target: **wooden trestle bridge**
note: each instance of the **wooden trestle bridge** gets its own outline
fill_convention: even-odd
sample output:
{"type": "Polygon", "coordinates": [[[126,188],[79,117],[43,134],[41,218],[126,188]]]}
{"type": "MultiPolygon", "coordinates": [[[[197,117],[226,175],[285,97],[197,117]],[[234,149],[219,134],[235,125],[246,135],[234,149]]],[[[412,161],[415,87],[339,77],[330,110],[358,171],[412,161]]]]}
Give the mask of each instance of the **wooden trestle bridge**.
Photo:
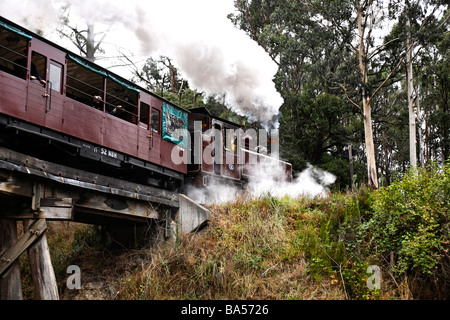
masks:
{"type": "Polygon", "coordinates": [[[205,222],[209,216],[208,210],[197,204],[184,195],[152,187],[88,172],[37,159],[11,150],[0,147],[0,300],[17,300],[22,298],[18,257],[27,249],[34,284],[36,289],[36,299],[51,300],[59,299],[57,288],[46,237],[47,221],[71,221],[104,226],[119,237],[124,236],[129,239],[135,239],[136,226],[147,229],[161,227],[164,232],[162,241],[174,237],[175,230],[187,233],[193,231],[205,222]],[[17,221],[23,221],[24,233],[18,240],[17,221]]]}

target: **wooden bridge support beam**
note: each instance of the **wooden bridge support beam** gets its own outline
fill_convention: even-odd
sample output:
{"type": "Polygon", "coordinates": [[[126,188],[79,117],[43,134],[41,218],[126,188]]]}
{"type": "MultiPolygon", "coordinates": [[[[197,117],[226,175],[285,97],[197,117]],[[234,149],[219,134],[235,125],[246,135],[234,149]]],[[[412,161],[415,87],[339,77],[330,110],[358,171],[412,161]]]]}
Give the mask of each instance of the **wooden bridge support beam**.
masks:
{"type": "Polygon", "coordinates": [[[22,294],[19,261],[18,258],[27,249],[32,278],[35,286],[35,299],[40,300],[59,300],[59,296],[56,279],[51,261],[49,249],[45,232],[47,228],[45,219],[34,220],[30,219],[24,220],[24,234],[17,240],[17,227],[16,220],[12,219],[0,219],[0,297],[1,300],[22,300],[22,294]]]}
{"type": "MultiPolygon", "coordinates": [[[[0,300],[22,300],[22,293],[20,275],[20,271],[19,262],[16,260],[4,274],[0,275],[0,300]]],[[[0,219],[0,257],[12,246],[17,242],[17,225],[15,220],[7,219],[0,219]]]]}
{"type": "MultiPolygon", "coordinates": [[[[52,265],[50,253],[48,245],[46,233],[45,232],[39,235],[39,239],[28,248],[28,255],[31,272],[36,294],[35,299],[40,300],[59,300],[59,296],[58,289],[53,267],[52,265]]],[[[24,229],[28,231],[34,220],[28,219],[24,221],[24,229]]]]}

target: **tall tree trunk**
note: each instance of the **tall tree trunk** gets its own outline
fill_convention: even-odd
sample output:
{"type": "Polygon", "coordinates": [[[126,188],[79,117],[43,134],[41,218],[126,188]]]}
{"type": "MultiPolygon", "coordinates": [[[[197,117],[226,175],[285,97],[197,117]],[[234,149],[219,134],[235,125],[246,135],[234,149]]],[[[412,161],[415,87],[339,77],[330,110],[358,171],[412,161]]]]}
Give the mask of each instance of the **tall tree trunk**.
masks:
{"type": "Polygon", "coordinates": [[[170,59],[166,57],[166,58],[161,60],[162,63],[169,69],[170,77],[170,84],[171,88],[170,88],[172,93],[178,94],[176,76],[177,78],[177,72],[178,72],[175,66],[172,64],[170,59]]]}
{"type": "Polygon", "coordinates": [[[171,63],[169,68],[170,70],[170,75],[171,89],[173,93],[177,94],[177,83],[176,79],[177,75],[177,70],[171,63]]]}
{"type": "Polygon", "coordinates": [[[178,95],[179,101],[179,106],[183,105],[182,104],[182,98],[183,90],[184,82],[184,78],[181,82],[180,88],[177,95],[178,95]]]}
{"type": "Polygon", "coordinates": [[[419,157],[420,167],[424,168],[425,162],[424,157],[425,157],[423,145],[422,124],[420,113],[421,113],[419,96],[418,91],[417,89],[416,92],[415,104],[416,108],[417,116],[418,129],[417,127],[418,132],[419,144],[418,142],[419,148],[419,157]]]}
{"type": "Polygon", "coordinates": [[[374,189],[378,189],[378,182],[375,155],[375,151],[373,139],[373,132],[371,114],[371,108],[369,95],[365,87],[368,83],[367,64],[367,59],[364,42],[364,29],[362,24],[363,10],[358,0],[356,0],[357,16],[359,43],[359,49],[357,53],[358,57],[363,85],[362,95],[364,124],[365,132],[365,141],[367,161],[368,179],[368,186],[374,189]]]}
{"type": "Polygon", "coordinates": [[[368,185],[370,188],[377,189],[378,187],[378,182],[376,165],[375,158],[375,151],[373,137],[373,132],[371,116],[370,102],[365,98],[363,97],[364,124],[365,132],[365,140],[367,160],[368,180],[368,185]]]}
{"type": "MultiPolygon", "coordinates": [[[[416,173],[417,171],[416,134],[416,126],[414,106],[414,100],[413,93],[414,89],[413,82],[412,54],[414,46],[411,40],[411,35],[410,30],[407,31],[406,48],[406,62],[407,84],[407,92],[409,115],[409,136],[410,162],[411,166],[416,173]]],[[[409,17],[406,22],[406,26],[409,30],[410,26],[410,22],[409,17]]],[[[406,1],[406,9],[408,9],[408,1],[406,1]]]]}
{"type": "Polygon", "coordinates": [[[95,42],[94,25],[90,24],[88,24],[87,28],[86,47],[86,57],[89,61],[94,62],[95,60],[95,42]]]}
{"type": "Polygon", "coordinates": [[[197,100],[198,96],[202,95],[200,94],[202,93],[197,93],[199,92],[195,91],[193,101],[193,108],[196,108],[197,106],[197,100]]]}
{"type": "Polygon", "coordinates": [[[354,170],[352,148],[352,144],[350,143],[348,147],[349,158],[350,172],[350,184],[353,191],[354,185],[354,170]]]}
{"type": "MultiPolygon", "coordinates": [[[[425,147],[426,159],[426,163],[427,165],[430,161],[431,157],[431,151],[429,141],[429,133],[431,132],[430,128],[430,124],[428,118],[429,111],[428,102],[425,106],[425,147]]],[[[428,85],[426,85],[425,92],[425,96],[428,96],[428,85]]]]}
{"type": "Polygon", "coordinates": [[[389,156],[387,146],[387,141],[386,136],[384,130],[382,133],[382,145],[384,154],[385,172],[386,180],[386,184],[389,185],[390,183],[390,175],[389,156]]]}

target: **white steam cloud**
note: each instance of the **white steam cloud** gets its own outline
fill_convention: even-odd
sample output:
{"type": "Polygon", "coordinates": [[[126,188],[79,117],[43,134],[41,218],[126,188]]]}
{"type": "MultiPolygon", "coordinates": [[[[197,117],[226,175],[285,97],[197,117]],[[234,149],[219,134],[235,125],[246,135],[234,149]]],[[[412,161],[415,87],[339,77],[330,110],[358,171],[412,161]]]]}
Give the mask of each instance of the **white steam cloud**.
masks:
{"type": "Polygon", "coordinates": [[[237,199],[241,199],[245,200],[257,198],[268,195],[280,198],[287,196],[292,198],[305,197],[310,197],[308,198],[327,196],[329,191],[328,186],[332,185],[336,179],[334,175],[316,168],[310,165],[303,171],[294,177],[292,182],[280,181],[280,177],[284,176],[285,172],[283,167],[276,160],[254,167],[253,176],[249,181],[247,188],[245,190],[216,181],[213,182],[204,188],[191,188],[188,192],[188,196],[199,203],[208,204],[216,204],[233,202],[237,199]]]}
{"type": "Polygon", "coordinates": [[[58,9],[56,8],[51,0],[43,0],[39,1],[27,0],[18,1],[10,0],[0,0],[0,15],[17,23],[29,28],[30,29],[35,32],[39,30],[45,33],[50,32],[56,28],[59,17],[58,9]]]}
{"type": "Polygon", "coordinates": [[[336,178],[333,174],[323,171],[308,164],[308,167],[298,175],[294,177],[292,182],[279,181],[279,177],[283,176],[283,170],[285,169],[278,165],[274,161],[262,165],[255,171],[252,173],[256,176],[249,181],[249,191],[251,195],[258,197],[267,194],[278,197],[289,196],[293,198],[301,196],[309,197],[326,196],[328,192],[328,186],[334,183],[336,178]]]}
{"type": "Polygon", "coordinates": [[[160,52],[172,58],[175,64],[188,79],[193,87],[210,95],[221,93],[226,93],[225,103],[238,114],[247,116],[253,121],[258,121],[266,125],[272,122],[273,118],[277,116],[283,100],[276,90],[272,80],[277,70],[277,66],[270,58],[267,53],[244,33],[233,26],[225,14],[233,12],[232,1],[209,1],[205,0],[185,1],[169,0],[157,5],[163,11],[171,14],[162,14],[151,9],[157,2],[140,4],[136,7],[139,14],[135,28],[135,33],[142,44],[143,48],[151,52],[160,52]]]}

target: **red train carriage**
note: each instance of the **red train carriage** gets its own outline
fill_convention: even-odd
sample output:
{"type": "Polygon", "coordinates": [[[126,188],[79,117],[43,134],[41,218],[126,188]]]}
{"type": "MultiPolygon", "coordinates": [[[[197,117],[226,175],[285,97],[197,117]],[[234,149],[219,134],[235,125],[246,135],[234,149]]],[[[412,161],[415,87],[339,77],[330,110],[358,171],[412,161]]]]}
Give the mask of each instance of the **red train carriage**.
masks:
{"type": "Polygon", "coordinates": [[[281,167],[280,180],[291,180],[291,164],[268,156],[252,143],[257,139],[244,134],[240,140],[234,134],[241,128],[233,123],[213,116],[204,108],[196,108],[189,111],[174,105],[162,98],[80,57],[5,19],[0,17],[0,145],[47,160],[98,173],[172,190],[181,190],[184,182],[198,186],[208,186],[213,180],[243,185],[255,174],[259,162],[271,168],[281,167]]]}
{"type": "Polygon", "coordinates": [[[241,127],[234,123],[211,115],[205,107],[189,109],[189,130],[192,138],[191,145],[191,160],[188,166],[187,184],[199,187],[206,186],[216,183],[230,183],[244,186],[250,179],[263,176],[266,172],[277,170],[277,175],[280,181],[292,181],[292,165],[287,162],[267,154],[267,147],[268,133],[262,130],[262,134],[253,130],[244,131],[241,127]],[[198,148],[197,158],[195,148],[198,148]]]}
{"type": "Polygon", "coordinates": [[[187,111],[171,104],[157,95],[142,89],[114,74],[0,17],[0,141],[2,145],[58,162],[64,162],[74,166],[81,166],[85,169],[136,179],[141,182],[167,188],[173,188],[182,184],[187,170],[187,163],[175,164],[171,159],[171,152],[177,142],[171,135],[175,125],[187,129],[187,111]],[[171,128],[163,126],[171,119],[171,128]]]}

